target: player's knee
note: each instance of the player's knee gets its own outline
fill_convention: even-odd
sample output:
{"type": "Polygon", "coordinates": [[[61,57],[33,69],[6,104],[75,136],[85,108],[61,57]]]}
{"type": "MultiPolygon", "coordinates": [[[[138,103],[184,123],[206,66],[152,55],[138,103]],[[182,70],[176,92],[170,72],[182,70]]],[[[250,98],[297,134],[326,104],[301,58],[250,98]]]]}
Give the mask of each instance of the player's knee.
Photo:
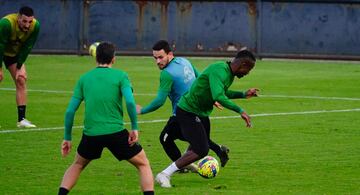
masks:
{"type": "Polygon", "coordinates": [[[16,79],[16,84],[17,88],[25,88],[26,82],[26,78],[21,76],[16,79]]]}
{"type": "Polygon", "coordinates": [[[87,165],[89,164],[87,163],[81,162],[79,161],[75,161],[74,166],[75,166],[80,170],[84,170],[87,165]]]}

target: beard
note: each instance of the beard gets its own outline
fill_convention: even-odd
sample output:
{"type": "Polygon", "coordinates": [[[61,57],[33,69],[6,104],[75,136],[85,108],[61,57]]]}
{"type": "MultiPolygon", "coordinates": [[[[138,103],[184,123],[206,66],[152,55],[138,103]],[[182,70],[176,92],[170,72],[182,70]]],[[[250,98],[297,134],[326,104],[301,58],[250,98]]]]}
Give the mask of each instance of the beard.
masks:
{"type": "Polygon", "coordinates": [[[237,74],[236,76],[237,78],[241,78],[245,76],[242,74],[237,74]]]}

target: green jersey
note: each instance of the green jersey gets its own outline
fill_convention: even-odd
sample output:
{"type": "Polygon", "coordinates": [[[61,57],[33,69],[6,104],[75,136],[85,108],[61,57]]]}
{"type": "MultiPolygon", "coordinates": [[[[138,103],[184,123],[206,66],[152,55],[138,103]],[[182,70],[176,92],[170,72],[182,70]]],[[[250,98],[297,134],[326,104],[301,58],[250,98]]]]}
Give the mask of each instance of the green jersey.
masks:
{"type": "MultiPolygon", "coordinates": [[[[74,90],[73,98],[85,101],[84,135],[93,136],[109,134],[124,130],[122,98],[124,94],[122,94],[124,88],[131,88],[130,82],[126,73],[122,71],[105,67],[98,67],[81,76],[74,90]]],[[[137,120],[136,115],[131,117],[132,129],[137,129],[137,120]]],[[[127,107],[131,106],[136,114],[135,103],[132,99],[129,104],[127,99],[127,107]]],[[[132,93],[130,98],[133,98],[132,93]]]]}
{"type": "Polygon", "coordinates": [[[230,66],[225,62],[218,62],[207,67],[197,78],[192,85],[190,89],[187,93],[183,95],[177,106],[184,110],[198,115],[202,117],[206,117],[209,116],[213,109],[213,105],[216,101],[220,103],[224,107],[239,113],[244,112],[241,108],[231,101],[230,99],[237,98],[245,98],[245,93],[228,90],[234,80],[234,76],[231,71],[230,66]]]}
{"type": "Polygon", "coordinates": [[[18,14],[9,14],[0,20],[0,68],[2,65],[3,55],[13,57],[17,56],[17,68],[20,69],[34,45],[36,41],[39,32],[40,26],[39,22],[34,18],[32,23],[31,23],[29,31],[25,32],[21,31],[19,27],[17,22],[18,14]]]}
{"type": "Polygon", "coordinates": [[[188,91],[191,85],[195,79],[199,74],[197,70],[187,59],[180,57],[174,57],[171,61],[161,72],[160,77],[160,84],[158,90],[157,97],[146,107],[142,108],[141,113],[142,114],[148,113],[154,111],[162,106],[165,103],[167,95],[171,101],[172,105],[172,114],[175,115],[176,111],[176,107],[178,102],[183,94],[188,91]]]}

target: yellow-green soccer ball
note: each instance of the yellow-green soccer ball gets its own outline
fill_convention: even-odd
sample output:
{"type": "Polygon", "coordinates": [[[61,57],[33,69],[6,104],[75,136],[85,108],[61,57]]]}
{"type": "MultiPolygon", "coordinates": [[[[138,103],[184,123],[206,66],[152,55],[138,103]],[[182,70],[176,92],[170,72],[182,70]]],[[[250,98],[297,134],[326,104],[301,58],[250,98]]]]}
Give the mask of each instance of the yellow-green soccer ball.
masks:
{"type": "Polygon", "coordinates": [[[208,179],[213,178],[219,173],[219,169],[220,170],[218,161],[213,157],[211,156],[207,156],[200,160],[199,159],[198,166],[198,174],[203,177],[208,179]]]}
{"type": "Polygon", "coordinates": [[[101,43],[99,42],[95,42],[91,44],[89,48],[89,55],[95,57],[96,57],[96,50],[97,46],[101,43]]]}

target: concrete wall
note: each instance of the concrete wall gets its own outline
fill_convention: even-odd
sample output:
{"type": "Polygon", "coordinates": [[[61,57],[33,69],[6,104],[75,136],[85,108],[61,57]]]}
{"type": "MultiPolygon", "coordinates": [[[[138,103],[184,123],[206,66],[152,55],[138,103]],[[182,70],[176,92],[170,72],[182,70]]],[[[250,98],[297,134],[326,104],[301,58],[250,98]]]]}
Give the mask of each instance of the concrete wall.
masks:
{"type": "Polygon", "coordinates": [[[28,0],[0,0],[0,15],[2,16],[8,13],[17,12],[20,6],[28,4],[34,8],[36,16],[41,23],[40,37],[33,52],[62,53],[84,53],[92,42],[105,40],[114,42],[122,53],[145,54],[150,53],[153,43],[160,39],[165,39],[174,44],[177,53],[207,55],[227,55],[233,53],[226,51],[232,43],[236,48],[246,47],[255,52],[260,56],[302,57],[310,56],[322,58],[357,58],[360,54],[360,0],[348,1],[236,1],[140,1],[102,0],[32,0],[30,5],[28,0]],[[203,49],[196,48],[200,43],[203,49]]]}

